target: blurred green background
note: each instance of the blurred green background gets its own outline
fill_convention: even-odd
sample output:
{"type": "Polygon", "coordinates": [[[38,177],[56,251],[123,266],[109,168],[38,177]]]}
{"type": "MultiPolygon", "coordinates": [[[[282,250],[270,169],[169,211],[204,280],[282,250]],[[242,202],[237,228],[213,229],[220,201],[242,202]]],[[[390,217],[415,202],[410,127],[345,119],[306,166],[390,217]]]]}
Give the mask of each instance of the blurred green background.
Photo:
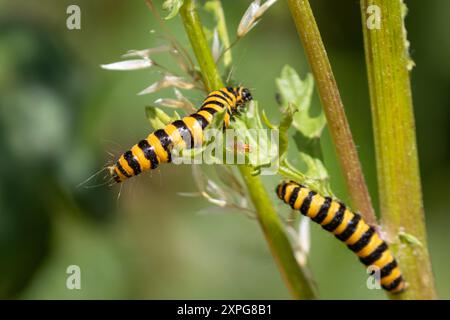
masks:
{"type": "MultiPolygon", "coordinates": [[[[129,49],[141,49],[161,45],[164,41],[150,30],[159,28],[143,1],[32,0],[0,1],[0,298],[50,299],[111,298],[176,299],[180,298],[281,299],[291,297],[283,283],[257,223],[240,213],[198,214],[200,210],[210,206],[204,199],[181,197],[178,193],[196,191],[189,166],[163,166],[151,174],[138,177],[125,184],[118,201],[118,187],[79,188],[75,187],[113,158],[108,153],[115,156],[148,134],[149,128],[143,107],[170,93],[166,90],[152,95],[136,96],[138,92],[160,77],[153,69],[131,72],[113,72],[100,69],[100,64],[116,61],[129,49]],[[81,7],[81,30],[67,30],[66,25],[66,7],[75,3],[81,7]],[[74,264],[81,267],[81,290],[67,290],[66,285],[66,267],[74,264]]],[[[450,31],[449,24],[450,2],[443,0],[410,0],[407,24],[412,56],[417,65],[412,74],[417,133],[429,243],[438,292],[441,298],[450,298],[450,256],[447,251],[450,238],[448,199],[450,192],[450,31]]],[[[311,0],[333,66],[373,199],[377,200],[376,172],[358,1],[311,0]]],[[[285,2],[280,1],[271,8],[258,25],[234,50],[235,79],[252,88],[255,97],[273,118],[279,117],[275,100],[275,79],[285,64],[291,65],[303,76],[309,69],[285,2]]],[[[366,289],[366,273],[353,254],[331,236],[313,224],[310,264],[322,298],[384,299],[382,291],[366,289]]],[[[341,199],[348,200],[327,131],[323,140],[327,167],[331,173],[333,189],[341,199]]],[[[240,19],[250,2],[223,0],[230,33],[234,34],[240,19]]],[[[189,47],[178,17],[169,21],[168,25],[182,44],[189,47]]],[[[265,178],[269,190],[273,190],[278,177],[265,178]]],[[[202,96],[186,92],[192,101],[199,102],[202,96]]],[[[202,11],[202,16],[212,28],[212,18],[202,11]]],[[[286,207],[276,201],[277,207],[286,214],[286,207]]],[[[158,61],[168,63],[169,59],[162,55],[158,61]]],[[[313,104],[319,106],[316,92],[313,104]]]]}

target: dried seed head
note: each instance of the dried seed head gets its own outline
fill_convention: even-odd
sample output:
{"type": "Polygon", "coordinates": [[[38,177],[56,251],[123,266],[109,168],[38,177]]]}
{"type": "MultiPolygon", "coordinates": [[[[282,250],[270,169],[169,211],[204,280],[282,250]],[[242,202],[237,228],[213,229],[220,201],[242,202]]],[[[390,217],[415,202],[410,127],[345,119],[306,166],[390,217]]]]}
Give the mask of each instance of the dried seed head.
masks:
{"type": "Polygon", "coordinates": [[[140,59],[126,60],[112,63],[108,64],[103,64],[102,63],[101,68],[108,70],[115,70],[126,71],[144,69],[151,67],[153,64],[152,60],[151,60],[147,58],[143,58],[145,59],[140,59]]]}
{"type": "Polygon", "coordinates": [[[211,50],[215,62],[216,61],[219,59],[221,53],[220,50],[220,43],[219,34],[217,28],[214,31],[213,35],[212,48],[211,50]]]}
{"type": "Polygon", "coordinates": [[[256,13],[256,12],[260,6],[260,0],[254,0],[250,5],[242,17],[238,27],[237,33],[237,37],[240,38],[245,36],[250,30],[252,28],[256,25],[256,22],[254,22],[254,17],[256,13]]]}
{"type": "Polygon", "coordinates": [[[126,54],[122,55],[123,58],[138,57],[149,59],[150,56],[154,54],[159,53],[167,52],[174,49],[167,45],[162,45],[162,46],[140,50],[129,50],[126,54]]]}
{"type": "Polygon", "coordinates": [[[156,105],[166,107],[180,109],[186,109],[190,107],[184,102],[179,100],[168,98],[160,98],[154,101],[154,102],[156,105]]]}
{"type": "Polygon", "coordinates": [[[311,239],[310,232],[310,219],[306,217],[302,216],[300,219],[298,231],[298,243],[301,250],[306,256],[308,256],[310,251],[311,242],[310,237],[311,239]]]}
{"type": "Polygon", "coordinates": [[[237,33],[237,37],[240,38],[244,37],[252,28],[254,28],[261,18],[262,16],[277,0],[268,0],[261,6],[261,0],[256,0],[251,3],[249,7],[244,14],[242,18],[238,27],[237,33]]]}
{"type": "Polygon", "coordinates": [[[193,165],[192,170],[194,181],[202,196],[206,198],[210,202],[218,206],[223,207],[227,205],[228,200],[224,191],[216,184],[205,175],[201,170],[198,165],[193,165]]]}
{"type": "Polygon", "coordinates": [[[295,257],[298,263],[302,267],[306,266],[310,250],[310,219],[302,216],[300,219],[299,224],[298,231],[291,225],[286,225],[286,231],[290,237],[295,257]]]}
{"type": "Polygon", "coordinates": [[[189,90],[194,88],[194,84],[183,79],[183,78],[171,75],[165,75],[163,79],[154,83],[137,94],[141,95],[153,93],[159,90],[170,87],[174,87],[182,89],[189,90]]]}
{"type": "Polygon", "coordinates": [[[176,88],[174,88],[175,95],[179,101],[183,102],[184,104],[184,109],[189,112],[195,112],[196,110],[196,109],[192,103],[183,95],[181,91],[176,88]]]}

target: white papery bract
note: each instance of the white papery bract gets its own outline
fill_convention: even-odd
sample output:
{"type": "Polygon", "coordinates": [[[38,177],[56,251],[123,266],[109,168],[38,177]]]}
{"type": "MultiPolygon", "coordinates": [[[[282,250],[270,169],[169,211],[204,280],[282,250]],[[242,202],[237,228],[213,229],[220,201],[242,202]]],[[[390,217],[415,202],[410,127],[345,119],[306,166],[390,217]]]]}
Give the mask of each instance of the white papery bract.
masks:
{"type": "Polygon", "coordinates": [[[101,68],[108,70],[126,71],[137,70],[149,68],[154,65],[153,64],[152,60],[151,60],[147,58],[142,58],[144,59],[134,59],[115,62],[108,64],[103,64],[102,63],[101,68]]]}
{"type": "Polygon", "coordinates": [[[254,28],[261,18],[262,16],[277,0],[269,0],[265,2],[261,6],[261,0],[256,0],[251,3],[249,7],[244,14],[239,24],[237,32],[237,37],[240,38],[244,37],[250,30],[254,28]]]}
{"type": "Polygon", "coordinates": [[[137,94],[141,95],[153,93],[159,90],[170,87],[174,87],[187,90],[194,88],[194,84],[185,80],[183,78],[171,75],[165,75],[163,79],[154,83],[137,94]]]}

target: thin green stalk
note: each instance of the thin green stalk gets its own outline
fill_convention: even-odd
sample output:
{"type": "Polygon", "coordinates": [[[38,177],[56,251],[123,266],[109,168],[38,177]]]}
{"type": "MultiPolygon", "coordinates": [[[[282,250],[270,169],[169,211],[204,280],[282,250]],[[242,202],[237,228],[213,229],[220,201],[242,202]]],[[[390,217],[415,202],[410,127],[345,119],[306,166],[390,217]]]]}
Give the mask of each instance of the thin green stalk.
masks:
{"type": "Polygon", "coordinates": [[[226,23],[225,17],[221,1],[219,0],[211,0],[206,3],[206,8],[212,11],[215,17],[217,24],[217,29],[219,36],[222,41],[225,52],[224,50],[223,54],[224,64],[226,68],[230,68],[232,61],[232,54],[231,50],[227,50],[230,46],[230,42],[228,33],[226,23]]]}
{"type": "MultiPolygon", "coordinates": [[[[246,184],[250,197],[257,212],[258,220],[262,228],[269,245],[271,251],[277,263],[281,273],[293,297],[297,299],[314,299],[315,295],[310,282],[301,269],[296,260],[293,253],[292,248],[286,235],[282,224],[259,177],[252,176],[252,168],[245,166],[239,166],[239,170],[246,184]]],[[[194,0],[185,0],[180,12],[184,25],[198,62],[199,62],[206,89],[210,91],[222,87],[223,85],[206,40],[201,22],[196,9],[196,5],[194,0]]]]}
{"type": "Polygon", "coordinates": [[[325,48],[308,0],[288,0],[289,7],[298,32],[310,64],[316,83],[336,151],[339,162],[354,209],[361,212],[365,219],[370,224],[376,224],[376,219],[375,214],[359,160],[354,141],[345,114],[344,108],[325,48]]]}
{"type": "Polygon", "coordinates": [[[409,288],[397,298],[404,299],[436,299],[433,276],[427,246],[416,140],[412,98],[410,85],[409,70],[412,65],[408,52],[408,47],[404,25],[404,16],[406,8],[401,0],[361,0],[361,6],[366,58],[370,91],[372,115],[376,152],[381,214],[385,228],[390,239],[399,244],[397,258],[409,288]]]}

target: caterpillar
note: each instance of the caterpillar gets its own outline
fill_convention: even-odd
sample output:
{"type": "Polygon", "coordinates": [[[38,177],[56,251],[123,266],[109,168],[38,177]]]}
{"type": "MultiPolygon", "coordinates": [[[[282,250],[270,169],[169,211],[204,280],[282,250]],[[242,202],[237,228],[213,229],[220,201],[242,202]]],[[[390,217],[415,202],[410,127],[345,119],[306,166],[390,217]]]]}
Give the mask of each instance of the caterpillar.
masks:
{"type": "Polygon", "coordinates": [[[123,153],[119,158],[116,163],[109,168],[111,176],[118,184],[145,171],[157,168],[160,163],[171,163],[171,151],[174,147],[188,149],[199,145],[203,140],[203,131],[213,119],[215,113],[226,108],[226,112],[224,116],[224,127],[228,127],[231,119],[234,115],[239,113],[239,108],[244,106],[249,101],[253,99],[249,89],[242,87],[226,87],[211,92],[205,99],[199,110],[195,113],[175,121],[152,133],[146,138],[137,143],[129,150],[123,153]]]}
{"type": "Polygon", "coordinates": [[[367,266],[374,265],[380,269],[380,281],[383,288],[392,293],[398,293],[404,290],[406,284],[396,261],[388,247],[385,241],[383,241],[377,233],[374,227],[368,225],[359,214],[348,210],[344,204],[329,197],[324,197],[310,189],[293,181],[288,182],[284,181],[276,187],[276,192],[279,198],[291,206],[294,210],[298,210],[303,214],[322,226],[322,228],[334,234],[336,238],[342,241],[347,245],[349,249],[356,253],[362,263],[367,266]]]}

